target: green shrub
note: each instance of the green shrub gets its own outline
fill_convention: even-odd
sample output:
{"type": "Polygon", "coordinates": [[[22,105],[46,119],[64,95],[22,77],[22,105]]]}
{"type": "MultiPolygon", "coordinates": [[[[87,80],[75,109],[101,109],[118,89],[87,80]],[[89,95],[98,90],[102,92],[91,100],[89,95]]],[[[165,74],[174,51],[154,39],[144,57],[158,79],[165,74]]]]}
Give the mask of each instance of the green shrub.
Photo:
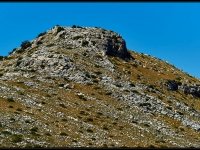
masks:
{"type": "Polygon", "coordinates": [[[4,57],[5,56],[0,56],[0,61],[2,61],[4,57]]]}
{"type": "MultiPolygon", "coordinates": [[[[25,49],[31,46],[31,42],[30,42],[27,40],[23,41],[21,44],[21,48],[24,49],[25,49]]],[[[20,52],[20,51],[19,50],[19,52],[20,52]]]]}
{"type": "Polygon", "coordinates": [[[31,121],[29,120],[25,120],[25,123],[31,123],[31,121]]]}
{"type": "Polygon", "coordinates": [[[79,98],[85,101],[87,101],[87,99],[83,96],[85,95],[78,95],[79,98]]]}
{"type": "Polygon", "coordinates": [[[9,55],[11,55],[15,50],[16,52],[17,48],[14,48],[10,53],[9,51],[9,55]]]}
{"type": "Polygon", "coordinates": [[[80,35],[76,36],[71,39],[76,40],[77,40],[81,38],[83,38],[83,36],[78,36],[80,35]]]}
{"type": "Polygon", "coordinates": [[[90,133],[93,133],[93,131],[94,130],[90,129],[85,130],[90,133]]]}
{"type": "Polygon", "coordinates": [[[68,108],[63,104],[58,104],[63,108],[68,108]]]}
{"type": "Polygon", "coordinates": [[[49,133],[45,133],[45,135],[49,136],[53,136],[49,133]]]}
{"type": "Polygon", "coordinates": [[[112,95],[112,92],[109,92],[109,91],[104,94],[106,95],[112,95]]]}
{"type": "Polygon", "coordinates": [[[8,131],[2,131],[1,133],[5,135],[12,135],[12,133],[8,131]]]}
{"type": "Polygon", "coordinates": [[[11,121],[15,121],[15,119],[14,118],[10,118],[11,121]]]}
{"type": "Polygon", "coordinates": [[[79,114],[84,115],[88,115],[88,113],[84,111],[81,110],[79,114]]]}
{"type": "Polygon", "coordinates": [[[94,137],[91,138],[92,141],[96,141],[96,138],[94,137]]]}
{"type": "Polygon", "coordinates": [[[77,143],[78,141],[74,139],[71,141],[77,143]]]}
{"type": "Polygon", "coordinates": [[[140,92],[136,90],[132,90],[133,93],[140,94],[140,92]]]}
{"type": "Polygon", "coordinates": [[[93,72],[97,75],[101,75],[103,73],[101,71],[100,71],[93,72]]]}
{"type": "Polygon", "coordinates": [[[144,123],[142,124],[146,127],[150,127],[151,126],[147,123],[144,123]]]}
{"type": "Polygon", "coordinates": [[[93,118],[87,118],[86,121],[89,122],[93,122],[93,118]]]}
{"type": "Polygon", "coordinates": [[[23,138],[22,139],[23,136],[18,134],[14,134],[13,136],[12,134],[12,142],[17,143],[22,142],[23,138]]]}
{"type": "Polygon", "coordinates": [[[60,135],[62,136],[66,136],[68,135],[64,132],[61,132],[60,135]]]}
{"type": "Polygon", "coordinates": [[[24,95],[24,92],[20,91],[18,91],[19,96],[20,95],[24,95]]]}
{"type": "Polygon", "coordinates": [[[149,88],[154,89],[155,89],[155,85],[152,85],[152,84],[148,86],[149,88]]]}
{"type": "Polygon", "coordinates": [[[130,121],[135,124],[138,124],[138,121],[134,120],[130,121]]]}
{"type": "Polygon", "coordinates": [[[65,118],[61,119],[61,120],[65,122],[69,121],[65,118]]]}
{"type": "Polygon", "coordinates": [[[43,101],[40,103],[45,104],[47,103],[43,101]]]}
{"type": "Polygon", "coordinates": [[[89,42],[84,40],[83,42],[82,40],[82,45],[83,47],[88,46],[89,42]]]}
{"type": "Polygon", "coordinates": [[[37,38],[38,38],[46,34],[46,32],[41,32],[43,33],[38,34],[37,38]]]}
{"type": "Polygon", "coordinates": [[[38,40],[36,44],[39,45],[43,43],[44,42],[39,41],[38,40]]]}
{"type": "Polygon", "coordinates": [[[118,109],[116,110],[123,111],[123,109],[119,107],[120,108],[116,108],[118,109]]]}
{"type": "Polygon", "coordinates": [[[58,33],[61,31],[65,30],[63,27],[59,26],[58,25],[57,32],[58,33]]]}
{"type": "Polygon", "coordinates": [[[104,114],[100,112],[97,112],[97,116],[98,115],[102,116],[104,114]]]}
{"type": "Polygon", "coordinates": [[[38,127],[34,127],[29,130],[33,133],[34,133],[38,131],[38,127]]]}
{"type": "Polygon", "coordinates": [[[50,47],[51,47],[55,45],[56,44],[52,43],[45,46],[50,47]]]}
{"type": "Polygon", "coordinates": [[[8,97],[7,100],[9,102],[15,102],[13,98],[14,97],[8,97]]]}
{"type": "Polygon", "coordinates": [[[109,128],[108,127],[104,125],[103,128],[105,130],[109,130],[109,128]]]}
{"type": "Polygon", "coordinates": [[[83,28],[83,27],[75,25],[72,25],[72,28],[83,28]]]}
{"type": "Polygon", "coordinates": [[[94,47],[96,44],[96,42],[95,41],[91,41],[94,47]]]}
{"type": "Polygon", "coordinates": [[[20,108],[15,109],[18,111],[22,111],[22,109],[20,108]]]}

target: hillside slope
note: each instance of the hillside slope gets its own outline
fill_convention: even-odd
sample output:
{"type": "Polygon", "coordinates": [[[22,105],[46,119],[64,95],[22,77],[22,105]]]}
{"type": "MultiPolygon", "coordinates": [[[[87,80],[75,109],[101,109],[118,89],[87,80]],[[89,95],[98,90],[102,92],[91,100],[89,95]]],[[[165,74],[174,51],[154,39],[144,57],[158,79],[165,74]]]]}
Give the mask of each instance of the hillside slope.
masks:
{"type": "Polygon", "coordinates": [[[56,26],[46,32],[40,34],[37,38],[30,42],[25,42],[8,56],[0,61],[0,147],[200,147],[200,81],[182,72],[173,66],[156,58],[146,55],[127,50],[126,43],[122,37],[117,33],[99,28],[66,27],[56,26]]]}

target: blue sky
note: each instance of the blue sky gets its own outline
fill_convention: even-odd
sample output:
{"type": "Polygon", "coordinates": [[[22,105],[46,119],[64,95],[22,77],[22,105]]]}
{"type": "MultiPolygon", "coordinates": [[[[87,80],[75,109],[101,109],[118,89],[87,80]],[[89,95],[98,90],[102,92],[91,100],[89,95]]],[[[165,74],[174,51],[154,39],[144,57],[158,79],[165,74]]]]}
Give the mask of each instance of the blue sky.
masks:
{"type": "Polygon", "coordinates": [[[117,2],[103,3],[90,3],[86,2],[80,3],[76,2],[76,3],[69,2],[63,3],[19,3],[6,3],[0,2],[0,55],[7,55],[9,51],[18,46],[25,40],[31,40],[36,37],[40,33],[45,31],[58,24],[64,26],[70,26],[74,25],[100,27],[118,32],[123,36],[127,43],[127,47],[138,52],[149,54],[167,61],[186,72],[196,77],[200,78],[200,69],[199,65],[200,51],[200,3],[155,3],[137,3],[131,2],[122,3],[117,2]]]}

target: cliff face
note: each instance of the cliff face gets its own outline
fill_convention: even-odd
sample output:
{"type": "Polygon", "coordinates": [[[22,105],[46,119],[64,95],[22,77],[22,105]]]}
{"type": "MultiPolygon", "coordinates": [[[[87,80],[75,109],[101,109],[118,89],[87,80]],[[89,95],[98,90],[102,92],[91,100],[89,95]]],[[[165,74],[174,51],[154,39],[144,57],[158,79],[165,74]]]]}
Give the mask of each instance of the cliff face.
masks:
{"type": "Polygon", "coordinates": [[[30,42],[24,42],[20,47],[16,49],[6,58],[0,61],[0,138],[1,147],[108,147],[196,147],[200,147],[200,119],[200,99],[199,80],[196,79],[182,72],[173,66],[156,58],[146,55],[127,50],[125,40],[117,33],[99,28],[66,27],[56,26],[46,32],[40,34],[37,38],[30,42]]]}

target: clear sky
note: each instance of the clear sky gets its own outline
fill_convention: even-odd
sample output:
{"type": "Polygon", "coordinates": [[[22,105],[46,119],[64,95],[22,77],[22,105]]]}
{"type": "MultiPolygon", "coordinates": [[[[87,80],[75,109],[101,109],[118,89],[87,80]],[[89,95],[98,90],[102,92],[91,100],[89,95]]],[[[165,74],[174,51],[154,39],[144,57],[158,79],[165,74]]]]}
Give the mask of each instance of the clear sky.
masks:
{"type": "Polygon", "coordinates": [[[6,3],[0,2],[0,55],[6,55],[14,48],[20,46],[21,42],[25,40],[32,40],[40,33],[47,30],[56,25],[69,26],[75,25],[86,26],[100,27],[118,32],[123,36],[129,49],[139,52],[149,54],[167,61],[186,72],[196,77],[200,78],[200,65],[199,61],[200,55],[200,3],[162,3],[140,3],[132,2],[121,3],[117,2],[103,3],[90,3],[86,2],[80,3],[76,2],[76,3],[69,2],[63,3],[29,3],[31,2],[6,3]]]}

